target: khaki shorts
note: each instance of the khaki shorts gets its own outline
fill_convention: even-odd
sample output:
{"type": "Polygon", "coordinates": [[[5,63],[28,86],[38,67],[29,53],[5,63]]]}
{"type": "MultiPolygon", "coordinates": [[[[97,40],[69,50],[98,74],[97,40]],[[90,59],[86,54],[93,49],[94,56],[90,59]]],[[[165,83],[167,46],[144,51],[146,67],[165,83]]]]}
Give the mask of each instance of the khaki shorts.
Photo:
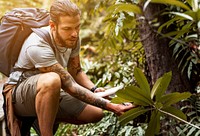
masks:
{"type": "MultiPolygon", "coordinates": [[[[19,85],[16,90],[16,95],[14,106],[14,110],[16,115],[21,116],[36,116],[35,103],[36,91],[36,87],[38,79],[40,75],[40,74],[36,75],[35,75],[28,78],[21,83],[19,85]]],[[[85,103],[73,97],[67,93],[61,90],[60,93],[60,103],[56,119],[76,119],[84,109],[86,105],[85,103]]]]}

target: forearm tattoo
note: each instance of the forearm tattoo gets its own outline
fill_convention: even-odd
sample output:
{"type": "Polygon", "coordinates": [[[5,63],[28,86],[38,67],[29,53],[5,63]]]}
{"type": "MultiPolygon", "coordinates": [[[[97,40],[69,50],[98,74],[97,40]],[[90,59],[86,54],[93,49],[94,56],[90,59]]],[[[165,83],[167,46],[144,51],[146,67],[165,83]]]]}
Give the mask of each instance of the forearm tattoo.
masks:
{"type": "Polygon", "coordinates": [[[70,66],[69,67],[75,71],[76,71],[75,74],[77,75],[82,72],[82,68],[81,68],[79,56],[78,57],[70,58],[69,62],[70,66]]]}
{"type": "Polygon", "coordinates": [[[68,72],[59,64],[55,64],[55,65],[48,67],[44,68],[43,67],[41,71],[44,72],[54,72],[58,74],[60,76],[62,84],[62,88],[65,90],[68,90],[68,94],[69,93],[73,96],[85,102],[90,104],[101,108],[106,109],[106,104],[107,102],[102,98],[96,96],[91,92],[85,88],[77,84],[68,72]]]}
{"type": "MultiPolygon", "coordinates": [[[[84,101],[87,100],[87,103],[94,105],[101,108],[106,109],[106,104],[107,102],[102,98],[96,97],[94,94],[87,90],[86,91],[80,90],[78,90],[83,88],[76,88],[76,92],[74,93],[76,98],[79,98],[84,101]],[[91,93],[93,96],[94,97],[91,97],[91,93]]],[[[85,89],[84,87],[83,89],[85,89]]]]}

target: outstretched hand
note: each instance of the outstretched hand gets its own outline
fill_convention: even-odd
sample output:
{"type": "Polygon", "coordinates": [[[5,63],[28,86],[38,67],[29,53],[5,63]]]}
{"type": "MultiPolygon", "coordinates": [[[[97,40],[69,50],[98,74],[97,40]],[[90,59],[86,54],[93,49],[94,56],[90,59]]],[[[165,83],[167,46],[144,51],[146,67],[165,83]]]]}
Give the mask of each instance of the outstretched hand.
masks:
{"type": "Polygon", "coordinates": [[[105,88],[101,87],[99,87],[95,89],[94,93],[103,92],[105,92],[105,88]]]}
{"type": "Polygon", "coordinates": [[[113,104],[114,111],[113,111],[116,115],[120,116],[121,115],[125,112],[136,107],[137,107],[137,106],[131,103],[125,103],[121,104],[113,104]]]}

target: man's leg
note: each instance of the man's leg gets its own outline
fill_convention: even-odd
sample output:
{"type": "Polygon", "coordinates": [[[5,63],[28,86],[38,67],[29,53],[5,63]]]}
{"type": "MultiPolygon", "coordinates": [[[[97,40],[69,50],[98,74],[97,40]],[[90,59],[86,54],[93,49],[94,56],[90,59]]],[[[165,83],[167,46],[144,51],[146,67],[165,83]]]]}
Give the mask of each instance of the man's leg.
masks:
{"type": "Polygon", "coordinates": [[[67,93],[63,91],[61,92],[61,96],[60,103],[58,113],[56,118],[56,122],[62,122],[76,124],[81,124],[92,123],[100,121],[103,117],[104,116],[103,111],[103,110],[99,108],[85,103],[75,98],[67,93]]]}
{"type": "Polygon", "coordinates": [[[53,136],[53,126],[57,112],[59,105],[60,92],[61,84],[60,77],[55,73],[46,73],[48,74],[43,74],[39,77],[37,85],[37,93],[35,103],[36,107],[36,111],[39,123],[40,131],[42,136],[53,136]]]}
{"type": "Polygon", "coordinates": [[[85,123],[95,123],[101,120],[104,116],[102,109],[99,108],[91,105],[87,104],[85,108],[84,109],[77,118],[77,120],[81,121],[85,123]]]}
{"type": "Polygon", "coordinates": [[[53,125],[59,104],[60,92],[61,83],[60,78],[56,73],[46,73],[44,74],[36,75],[28,78],[19,85],[16,91],[16,102],[14,105],[14,109],[17,116],[27,116],[38,117],[38,122],[39,120],[41,134],[44,136],[53,136],[53,125]]]}

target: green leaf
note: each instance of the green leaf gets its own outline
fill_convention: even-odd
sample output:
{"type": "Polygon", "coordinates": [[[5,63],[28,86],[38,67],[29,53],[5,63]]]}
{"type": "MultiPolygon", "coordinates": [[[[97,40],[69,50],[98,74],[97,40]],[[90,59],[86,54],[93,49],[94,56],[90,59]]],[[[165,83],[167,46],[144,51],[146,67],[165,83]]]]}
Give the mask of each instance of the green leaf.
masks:
{"type": "MultiPolygon", "coordinates": [[[[188,50],[184,51],[186,50],[183,50],[183,54],[181,54],[181,59],[178,61],[180,61],[178,65],[178,68],[183,67],[185,63],[188,63],[186,62],[185,62],[187,55],[188,57],[189,51],[188,50]]],[[[180,55],[178,57],[178,53],[177,56],[178,58],[180,55]]]]}
{"type": "MultiPolygon", "coordinates": [[[[158,32],[160,33],[164,27],[168,27],[173,24],[174,24],[174,22],[180,19],[180,17],[178,18],[179,17],[175,17],[171,19],[163,24],[158,28],[158,32]]],[[[164,14],[169,14],[169,12],[168,12],[164,14]]]]}
{"type": "Polygon", "coordinates": [[[153,102],[150,98],[150,94],[149,97],[146,93],[146,92],[135,86],[129,86],[127,87],[123,90],[119,90],[116,94],[117,96],[122,98],[125,99],[130,100],[128,101],[133,101],[135,104],[144,106],[148,106],[153,104],[153,102]]]}
{"type": "Polygon", "coordinates": [[[120,124],[122,124],[123,125],[132,120],[140,115],[145,113],[146,112],[152,110],[150,109],[146,109],[142,107],[139,107],[132,109],[126,112],[122,115],[119,117],[120,124]]]}
{"type": "Polygon", "coordinates": [[[175,93],[168,94],[162,97],[161,96],[160,102],[163,103],[163,107],[167,107],[180,101],[188,98],[191,96],[191,93],[187,92],[181,93],[177,92],[173,92],[175,93]]]}
{"type": "Polygon", "coordinates": [[[149,96],[150,94],[150,86],[146,78],[141,69],[140,69],[136,67],[135,66],[134,72],[135,80],[136,80],[138,85],[139,85],[141,89],[145,91],[149,96]]]}
{"type": "Polygon", "coordinates": [[[159,112],[155,110],[155,111],[152,112],[151,118],[146,131],[145,134],[145,136],[154,136],[154,135],[159,133],[160,127],[160,112],[159,112]]]}
{"type": "Polygon", "coordinates": [[[151,0],[152,3],[156,3],[165,4],[173,5],[183,8],[187,10],[191,10],[187,5],[180,1],[176,0],[151,0]]]}
{"type": "Polygon", "coordinates": [[[151,105],[152,104],[154,103],[150,97],[150,95],[148,95],[145,91],[140,88],[139,88],[136,86],[129,86],[125,88],[125,90],[129,90],[132,95],[136,96],[141,99],[142,99],[147,102],[147,103],[151,105]]]}
{"type": "Polygon", "coordinates": [[[177,116],[178,118],[175,118],[179,120],[178,117],[179,118],[183,119],[183,120],[187,121],[187,117],[186,116],[182,111],[170,106],[168,107],[166,107],[162,109],[164,111],[173,115],[175,115],[172,117],[177,116]]]}
{"type": "Polygon", "coordinates": [[[197,14],[197,19],[199,22],[200,18],[200,9],[198,9],[197,14]]]}
{"type": "Polygon", "coordinates": [[[138,14],[142,14],[142,11],[139,6],[132,4],[126,4],[122,3],[124,4],[118,4],[111,6],[108,8],[108,12],[109,12],[113,14],[119,13],[119,12],[123,11],[128,12],[132,12],[138,14]]]}
{"type": "Polygon", "coordinates": [[[188,67],[187,74],[187,75],[190,80],[190,78],[191,76],[193,63],[191,61],[188,67]]]}
{"type": "Polygon", "coordinates": [[[187,14],[178,12],[168,12],[170,13],[184,18],[192,21],[195,20],[194,18],[187,14]]]}
{"type": "Polygon", "coordinates": [[[196,12],[198,9],[198,1],[200,0],[192,0],[192,10],[196,12]]]}
{"type": "Polygon", "coordinates": [[[167,72],[169,73],[165,73],[162,77],[157,80],[152,89],[151,94],[151,99],[153,99],[154,95],[156,95],[156,99],[159,100],[164,93],[166,91],[169,84],[171,80],[172,74],[172,72],[167,72]]]}
{"type": "Polygon", "coordinates": [[[114,103],[120,104],[124,102],[134,102],[126,99],[124,99],[120,97],[115,97],[110,101],[114,103]]]}

